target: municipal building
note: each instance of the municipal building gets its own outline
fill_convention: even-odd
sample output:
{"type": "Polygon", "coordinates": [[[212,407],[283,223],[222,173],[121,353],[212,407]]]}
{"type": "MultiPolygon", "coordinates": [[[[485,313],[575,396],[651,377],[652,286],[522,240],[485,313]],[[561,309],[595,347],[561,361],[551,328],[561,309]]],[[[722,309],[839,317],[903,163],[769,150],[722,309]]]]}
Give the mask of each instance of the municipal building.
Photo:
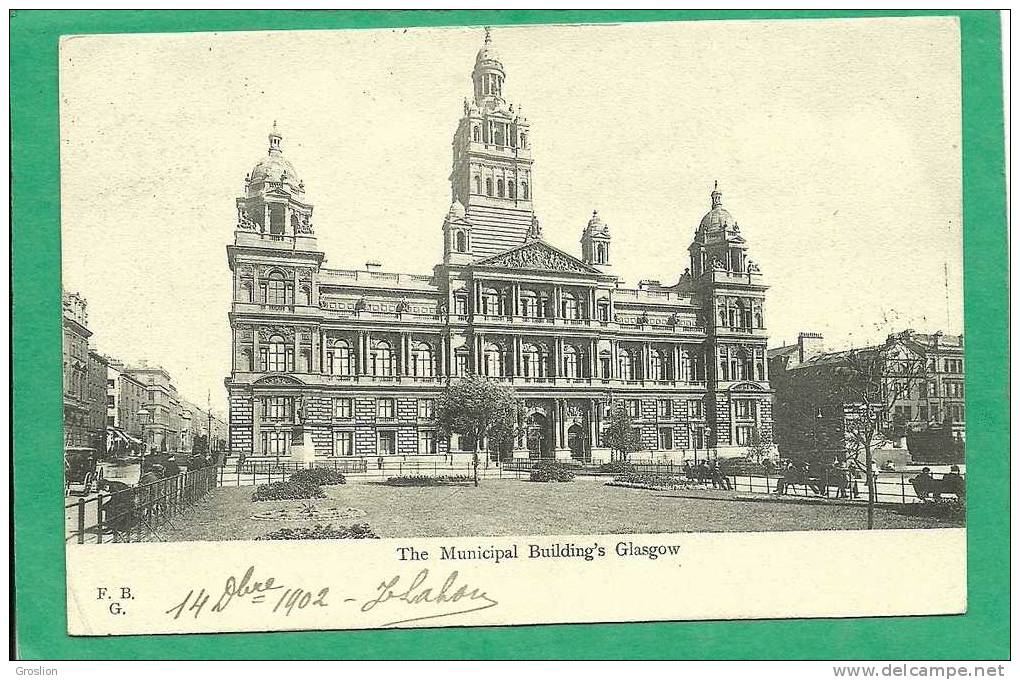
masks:
{"type": "Polygon", "coordinates": [[[237,225],[226,255],[232,276],[232,369],[225,383],[230,397],[230,451],[247,459],[395,458],[402,460],[451,460],[470,455],[471,443],[442,437],[433,418],[436,399],[452,379],[476,373],[511,386],[525,404],[525,421],[517,441],[489,453],[494,458],[558,458],[598,462],[611,459],[602,437],[611,404],[624,404],[640,431],[644,449],[631,457],[674,460],[744,455],[756,433],[771,433],[771,395],[766,357],[765,286],[740,227],[725,207],[718,187],[710,193],[707,213],[693,229],[687,258],[679,256],[676,284],[642,281],[635,289],[622,286],[614,272],[611,221],[596,212],[578,229],[580,252],[567,252],[545,242],[536,212],[529,123],[505,98],[506,72],[487,32],[471,73],[473,91],[453,134],[450,208],[432,227],[443,242],[443,259],[427,274],[328,269],[317,243],[311,202],[300,175],[286,157],[275,126],[268,139],[268,153],[246,176],[243,195],[236,199],[237,225]]]}

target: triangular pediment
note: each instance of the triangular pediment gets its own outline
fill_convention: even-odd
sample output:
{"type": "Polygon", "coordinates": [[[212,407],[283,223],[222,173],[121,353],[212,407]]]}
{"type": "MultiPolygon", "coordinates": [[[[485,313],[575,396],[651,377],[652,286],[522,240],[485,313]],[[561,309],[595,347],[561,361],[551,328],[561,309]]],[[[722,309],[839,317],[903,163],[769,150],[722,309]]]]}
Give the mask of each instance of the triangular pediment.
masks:
{"type": "Polygon", "coordinates": [[[579,259],[541,241],[535,239],[515,248],[478,261],[476,265],[517,269],[589,274],[599,274],[599,270],[585,263],[579,259]]]}

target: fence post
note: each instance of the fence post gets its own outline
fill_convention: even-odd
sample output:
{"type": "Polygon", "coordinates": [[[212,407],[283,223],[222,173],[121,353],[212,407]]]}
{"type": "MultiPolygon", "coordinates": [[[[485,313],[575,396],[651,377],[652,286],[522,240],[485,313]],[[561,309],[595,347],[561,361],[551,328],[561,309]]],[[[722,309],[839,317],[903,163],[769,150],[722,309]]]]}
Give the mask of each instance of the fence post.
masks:
{"type": "MultiPolygon", "coordinates": [[[[85,498],[80,498],[77,505],[78,513],[77,525],[78,537],[78,543],[80,544],[84,543],[85,517],[85,498]]],[[[97,514],[98,516],[98,509],[97,514]]]]}
{"type": "Polygon", "coordinates": [[[900,486],[901,488],[901,503],[906,504],[905,489],[905,475],[901,472],[900,486]]]}

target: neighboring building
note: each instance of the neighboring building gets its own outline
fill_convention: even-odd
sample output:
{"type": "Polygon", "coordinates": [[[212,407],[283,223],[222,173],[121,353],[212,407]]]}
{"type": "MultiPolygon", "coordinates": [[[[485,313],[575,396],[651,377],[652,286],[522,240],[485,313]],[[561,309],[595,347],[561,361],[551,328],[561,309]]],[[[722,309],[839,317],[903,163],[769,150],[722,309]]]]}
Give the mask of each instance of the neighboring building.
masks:
{"type": "Polygon", "coordinates": [[[90,410],[89,405],[89,339],[92,334],[88,328],[86,300],[77,293],[64,292],[62,298],[64,438],[65,448],[76,447],[90,447],[94,443],[90,440],[89,427],[90,410]]]}
{"type": "Polygon", "coordinates": [[[115,360],[109,360],[106,392],[108,449],[122,451],[134,448],[141,444],[143,435],[142,426],[144,417],[140,413],[148,402],[148,392],[145,385],[129,373],[122,362],[115,360]]]}
{"type": "Polygon", "coordinates": [[[222,451],[226,449],[227,431],[227,426],[222,417],[218,416],[210,410],[185,400],[181,400],[182,445],[186,451],[191,451],[198,436],[209,436],[210,451],[222,451]]]}
{"type": "Polygon", "coordinates": [[[148,451],[180,451],[180,404],[176,388],[171,381],[171,375],[161,367],[153,367],[144,364],[125,368],[125,372],[145,387],[145,399],[140,410],[144,411],[141,424],[143,439],[148,451]]]}
{"type": "Polygon", "coordinates": [[[771,394],[766,357],[765,286],[757,266],[747,259],[747,243],[717,189],[689,247],[690,268],[670,287],[651,280],[626,289],[613,272],[610,228],[596,212],[580,231],[580,258],[544,242],[533,204],[532,153],[528,121],[503,98],[505,71],[487,35],[472,72],[474,91],[453,137],[452,203],[442,225],[444,257],[430,275],[379,272],[371,262],[362,271],[325,269],[325,254],[318,249],[304,183],[283,153],[281,136],[273,129],[267,154],[246,178],[244,195],[237,199],[238,224],[227,254],[232,276],[232,370],[228,379],[231,453],[247,457],[301,457],[450,455],[470,450],[470,442],[448,442],[438,435],[433,417],[435,400],[449,379],[475,373],[512,385],[526,406],[526,432],[500,456],[608,460],[602,437],[610,401],[624,401],[640,427],[646,457],[680,459],[710,450],[720,456],[743,455],[756,429],[771,430],[771,394]]]}
{"type": "Polygon", "coordinates": [[[107,453],[107,401],[108,361],[106,357],[91,349],[88,354],[88,369],[87,390],[88,412],[88,426],[90,446],[102,455],[107,453]]]}
{"type": "MultiPolygon", "coordinates": [[[[908,330],[889,335],[885,344],[856,349],[861,354],[882,352],[889,367],[882,370],[883,394],[895,396],[881,409],[887,417],[883,426],[885,445],[880,459],[908,462],[906,446],[912,433],[938,431],[961,446],[965,438],[963,336],[940,333],[924,334],[908,330]],[[911,378],[905,380],[897,368],[906,362],[911,366],[911,378]]],[[[834,403],[832,386],[844,379],[838,370],[846,365],[849,350],[824,351],[822,335],[801,332],[796,343],[769,350],[770,374],[775,394],[775,411],[777,442],[782,455],[800,457],[810,452],[839,453],[847,449],[847,421],[857,417],[864,404],[834,403]]],[[[873,403],[880,403],[882,397],[876,397],[873,403]]]]}

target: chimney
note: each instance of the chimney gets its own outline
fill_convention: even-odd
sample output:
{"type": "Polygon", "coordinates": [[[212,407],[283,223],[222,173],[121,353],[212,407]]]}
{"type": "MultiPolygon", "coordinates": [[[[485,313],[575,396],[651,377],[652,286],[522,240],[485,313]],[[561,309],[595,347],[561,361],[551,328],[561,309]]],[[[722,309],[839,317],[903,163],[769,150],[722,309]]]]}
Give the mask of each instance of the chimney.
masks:
{"type": "Polygon", "coordinates": [[[823,337],[822,334],[809,332],[802,332],[798,334],[798,362],[802,363],[811,359],[820,354],[822,350],[823,337]]]}

